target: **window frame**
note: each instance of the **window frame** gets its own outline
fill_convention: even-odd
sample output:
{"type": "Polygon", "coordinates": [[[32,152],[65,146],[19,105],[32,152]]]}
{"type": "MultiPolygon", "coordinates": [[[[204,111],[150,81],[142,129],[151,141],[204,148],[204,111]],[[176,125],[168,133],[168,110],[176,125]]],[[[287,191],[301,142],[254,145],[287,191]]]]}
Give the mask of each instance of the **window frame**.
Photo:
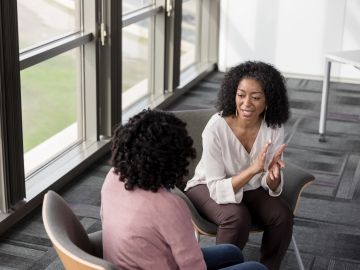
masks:
{"type": "Polygon", "coordinates": [[[2,37],[0,43],[0,83],[0,101],[1,112],[0,117],[2,136],[2,144],[0,148],[1,151],[3,167],[1,184],[4,189],[2,196],[2,211],[7,213],[10,207],[16,207],[18,203],[22,201],[25,197],[24,172],[22,138],[20,87],[19,58],[18,36],[12,33],[17,33],[17,5],[16,1],[0,1],[0,20],[1,24],[0,36],[2,37]]]}
{"type": "Polygon", "coordinates": [[[165,38],[166,6],[167,1],[161,0],[152,5],[144,7],[127,14],[122,17],[122,29],[132,24],[140,22],[146,19],[151,19],[151,25],[149,30],[151,33],[149,48],[149,60],[150,62],[148,86],[149,94],[146,96],[140,99],[134,104],[130,106],[125,110],[122,111],[122,122],[126,121],[130,116],[145,108],[149,107],[154,108],[164,100],[164,81],[164,72],[165,68],[163,63],[165,62],[165,38]]]}
{"type": "Polygon", "coordinates": [[[23,60],[32,63],[39,63],[40,60],[44,61],[75,48],[80,48],[82,56],[82,87],[84,92],[81,96],[78,106],[76,106],[82,110],[83,142],[64,150],[63,153],[47,163],[47,165],[25,178],[26,192],[26,201],[30,200],[34,198],[43,191],[55,185],[62,186],[71,180],[71,179],[82,166],[87,166],[93,162],[94,156],[101,157],[104,153],[101,148],[107,149],[108,140],[99,140],[98,131],[98,127],[97,74],[96,70],[97,66],[97,47],[100,43],[94,37],[98,27],[96,15],[96,1],[92,0],[83,1],[83,7],[82,12],[85,8],[82,18],[83,32],[86,34],[76,33],[55,41],[50,42],[38,48],[34,48],[19,55],[24,55],[23,60]],[[52,175],[50,179],[46,175],[52,175]]]}
{"type": "MultiPolygon", "coordinates": [[[[66,184],[90,164],[108,152],[109,141],[106,137],[99,140],[99,134],[98,121],[98,86],[97,71],[102,68],[98,65],[99,53],[99,43],[96,38],[98,31],[98,12],[100,1],[94,0],[82,1],[84,13],[82,18],[83,22],[83,35],[79,32],[50,41],[39,46],[30,48],[19,53],[18,44],[17,15],[17,1],[1,1],[0,8],[1,33],[0,54],[0,61],[5,64],[0,66],[0,78],[1,84],[0,89],[1,99],[0,103],[1,113],[0,120],[1,126],[0,165],[0,211],[0,224],[18,221],[29,209],[29,203],[41,200],[43,194],[48,188],[57,189],[66,184]],[[81,48],[84,61],[82,74],[85,92],[81,100],[84,118],[83,127],[84,131],[83,142],[65,151],[41,169],[25,178],[24,169],[22,142],[20,71],[35,65],[74,48],[81,48]]],[[[0,227],[0,232],[5,229],[4,225],[0,227]]]]}

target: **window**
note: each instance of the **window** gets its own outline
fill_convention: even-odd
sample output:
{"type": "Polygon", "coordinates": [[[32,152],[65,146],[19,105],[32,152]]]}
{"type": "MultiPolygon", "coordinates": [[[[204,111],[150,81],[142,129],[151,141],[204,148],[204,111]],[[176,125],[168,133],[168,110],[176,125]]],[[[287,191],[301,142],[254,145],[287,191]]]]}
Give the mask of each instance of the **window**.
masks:
{"type": "Polygon", "coordinates": [[[65,1],[39,1],[31,2],[24,0],[18,0],[18,18],[20,58],[23,56],[21,76],[21,99],[23,142],[25,175],[28,176],[83,139],[83,110],[82,103],[83,89],[82,76],[83,72],[82,68],[83,64],[82,47],[88,40],[78,41],[79,44],[70,44],[81,37],[83,26],[81,22],[81,0],[65,1]],[[36,62],[26,65],[26,59],[30,59],[36,62]],[[33,33],[32,29],[37,29],[37,36],[33,33]]]}
{"type": "Polygon", "coordinates": [[[164,94],[164,85],[165,29],[165,16],[164,1],[158,1],[154,2],[148,1],[142,1],[143,3],[154,4],[144,8],[142,5],[135,6],[130,14],[123,16],[122,41],[122,109],[124,112],[124,121],[130,115],[146,107],[153,107],[156,99],[164,94]]]}
{"type": "Polygon", "coordinates": [[[24,155],[25,174],[28,174],[42,166],[49,160],[82,139],[82,135],[81,78],[81,49],[73,49],[22,71],[21,76],[22,116],[24,155]]]}
{"type": "Polygon", "coordinates": [[[217,63],[218,55],[218,34],[217,30],[219,25],[219,1],[197,0],[183,0],[182,3],[181,35],[180,78],[180,86],[187,85],[195,78],[201,76],[211,66],[217,63]]]}
{"type": "Polygon", "coordinates": [[[56,1],[55,0],[49,1],[39,1],[17,0],[19,41],[19,47],[20,51],[43,43],[72,33],[80,31],[80,0],[56,1]]]}
{"type": "Polygon", "coordinates": [[[20,62],[21,104],[22,119],[21,120],[22,132],[21,136],[23,149],[25,195],[28,200],[35,196],[43,189],[57,181],[86,156],[81,153],[92,153],[88,150],[91,142],[97,142],[96,75],[96,52],[93,39],[96,25],[94,0],[38,1],[29,3],[25,0],[18,0],[18,33],[20,62]],[[74,160],[78,155],[83,155],[81,159],[74,160]],[[35,36],[32,29],[37,29],[35,36]]]}
{"type": "Polygon", "coordinates": [[[122,3],[122,14],[124,15],[148,6],[149,6],[153,4],[155,0],[124,0],[122,3]]]}
{"type": "Polygon", "coordinates": [[[45,189],[59,187],[75,178],[78,173],[109,151],[109,140],[114,125],[144,108],[160,106],[176,98],[176,91],[185,89],[179,87],[181,30],[183,27],[183,56],[184,72],[203,62],[209,65],[192,73],[193,78],[215,65],[216,57],[209,58],[209,46],[216,44],[209,36],[208,28],[215,29],[212,20],[202,14],[215,14],[220,1],[124,0],[18,0],[14,1],[0,1],[0,184],[0,229],[10,226],[35,206],[45,189]],[[181,22],[181,12],[184,7],[184,23],[181,22]],[[25,202],[30,207],[21,207],[25,202]]]}
{"type": "Polygon", "coordinates": [[[182,6],[182,11],[181,34],[181,71],[196,63],[198,60],[197,48],[199,48],[199,43],[198,41],[200,37],[199,26],[200,17],[199,6],[199,0],[184,0],[182,6]]]}
{"type": "Polygon", "coordinates": [[[135,103],[149,94],[151,90],[150,82],[151,58],[150,59],[152,45],[151,41],[152,37],[152,22],[151,17],[123,28],[122,33],[122,79],[122,109],[125,110],[135,103]]]}

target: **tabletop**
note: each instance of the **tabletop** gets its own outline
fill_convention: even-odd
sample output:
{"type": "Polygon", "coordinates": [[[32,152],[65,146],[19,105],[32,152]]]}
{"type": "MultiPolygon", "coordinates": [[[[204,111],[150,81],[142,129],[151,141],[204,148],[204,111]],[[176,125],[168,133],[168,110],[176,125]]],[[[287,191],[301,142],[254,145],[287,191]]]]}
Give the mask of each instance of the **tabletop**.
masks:
{"type": "Polygon", "coordinates": [[[346,64],[349,64],[358,67],[360,67],[360,50],[353,50],[349,51],[342,51],[331,53],[326,54],[326,57],[328,60],[335,61],[346,64]]]}

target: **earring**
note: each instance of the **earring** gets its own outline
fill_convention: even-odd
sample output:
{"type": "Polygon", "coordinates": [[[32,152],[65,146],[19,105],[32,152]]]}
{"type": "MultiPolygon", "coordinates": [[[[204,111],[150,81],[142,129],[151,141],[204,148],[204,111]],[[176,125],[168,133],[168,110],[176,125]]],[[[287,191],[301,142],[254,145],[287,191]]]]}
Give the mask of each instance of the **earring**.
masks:
{"type": "Polygon", "coordinates": [[[238,116],[238,111],[236,107],[235,114],[237,118],[238,116]]]}
{"type": "Polygon", "coordinates": [[[264,112],[264,120],[266,120],[266,117],[267,107],[266,105],[264,112]]]}

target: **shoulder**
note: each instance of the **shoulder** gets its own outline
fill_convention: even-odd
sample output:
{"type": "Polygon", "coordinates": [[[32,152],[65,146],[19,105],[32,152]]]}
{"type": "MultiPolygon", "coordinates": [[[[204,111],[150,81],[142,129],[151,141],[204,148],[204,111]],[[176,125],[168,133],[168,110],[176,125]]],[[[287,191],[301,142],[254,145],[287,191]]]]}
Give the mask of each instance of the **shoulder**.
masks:
{"type": "Polygon", "coordinates": [[[157,199],[157,207],[156,207],[163,215],[172,216],[177,215],[184,216],[188,217],[189,211],[185,202],[178,196],[173,193],[168,191],[164,189],[160,189],[157,193],[158,193],[157,199]]]}
{"type": "Polygon", "coordinates": [[[267,125],[264,121],[261,126],[261,134],[260,138],[261,138],[259,142],[262,143],[270,140],[274,143],[283,143],[285,134],[284,133],[284,129],[283,125],[280,127],[274,127],[276,128],[268,127],[267,125]]]}
{"type": "Polygon", "coordinates": [[[110,187],[116,184],[121,184],[123,182],[119,181],[119,175],[115,173],[114,168],[111,168],[109,172],[107,174],[104,181],[102,189],[104,189],[108,187],[110,187]]]}
{"type": "Polygon", "coordinates": [[[204,129],[204,133],[210,133],[215,132],[219,129],[223,129],[223,124],[224,126],[225,121],[222,116],[218,113],[215,113],[209,120],[204,129]]]}
{"type": "Polygon", "coordinates": [[[265,123],[267,122],[263,121],[260,128],[264,131],[266,132],[275,134],[280,133],[284,133],[284,127],[282,124],[281,127],[270,127],[265,123]]]}

